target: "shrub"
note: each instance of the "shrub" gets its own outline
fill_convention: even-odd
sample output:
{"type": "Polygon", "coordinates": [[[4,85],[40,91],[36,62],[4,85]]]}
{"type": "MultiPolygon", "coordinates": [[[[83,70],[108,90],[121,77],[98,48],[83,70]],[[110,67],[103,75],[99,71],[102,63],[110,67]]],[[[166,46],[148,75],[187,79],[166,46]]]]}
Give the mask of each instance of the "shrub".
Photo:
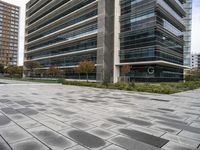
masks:
{"type": "Polygon", "coordinates": [[[122,82],[114,84],[109,83],[109,84],[94,83],[90,82],[78,81],[64,81],[61,83],[68,85],[85,86],[91,87],[102,88],[114,89],[131,91],[146,92],[154,93],[167,94],[171,94],[184,91],[198,89],[196,88],[200,88],[200,82],[198,81],[188,82],[182,83],[184,82],[176,83],[169,83],[153,84],[147,83],[149,84],[143,83],[130,83],[130,84],[122,82]]]}
{"type": "Polygon", "coordinates": [[[116,83],[115,85],[117,89],[122,90],[128,90],[126,89],[130,86],[129,85],[128,83],[120,82],[121,83],[116,83]]]}
{"type": "Polygon", "coordinates": [[[65,79],[63,78],[59,78],[58,81],[58,83],[64,83],[65,81],[65,79]]]}

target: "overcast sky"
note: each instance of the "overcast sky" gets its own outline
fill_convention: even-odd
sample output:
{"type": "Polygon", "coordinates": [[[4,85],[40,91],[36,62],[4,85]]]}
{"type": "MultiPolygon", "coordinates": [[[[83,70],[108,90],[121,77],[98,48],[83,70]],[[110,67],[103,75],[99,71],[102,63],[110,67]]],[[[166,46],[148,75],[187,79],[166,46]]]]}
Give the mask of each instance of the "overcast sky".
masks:
{"type": "MultiPolygon", "coordinates": [[[[200,52],[200,42],[199,38],[200,34],[200,0],[193,0],[193,16],[192,37],[192,52],[200,52]]],[[[19,65],[21,65],[23,64],[23,60],[24,44],[24,35],[25,17],[25,4],[30,0],[1,0],[3,1],[17,5],[21,7],[20,20],[20,37],[19,42],[20,40],[19,49],[19,65]]]]}

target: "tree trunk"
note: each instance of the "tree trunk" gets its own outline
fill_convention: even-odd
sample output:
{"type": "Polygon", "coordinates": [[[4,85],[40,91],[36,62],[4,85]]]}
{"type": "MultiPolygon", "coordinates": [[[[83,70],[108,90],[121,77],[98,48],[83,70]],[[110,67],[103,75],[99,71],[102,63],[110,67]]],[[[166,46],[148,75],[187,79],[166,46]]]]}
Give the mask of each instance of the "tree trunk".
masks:
{"type": "Polygon", "coordinates": [[[88,73],[86,74],[87,78],[87,83],[88,81],[88,73]]]}

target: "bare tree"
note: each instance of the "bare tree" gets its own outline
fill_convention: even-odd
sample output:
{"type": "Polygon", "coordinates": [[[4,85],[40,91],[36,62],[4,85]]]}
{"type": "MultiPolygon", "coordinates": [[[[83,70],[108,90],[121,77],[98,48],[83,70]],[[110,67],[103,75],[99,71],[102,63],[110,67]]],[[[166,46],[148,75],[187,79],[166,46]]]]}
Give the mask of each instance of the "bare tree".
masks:
{"type": "Polygon", "coordinates": [[[5,68],[5,72],[10,75],[11,78],[15,77],[14,76],[18,77],[22,77],[23,69],[23,67],[19,67],[14,65],[10,65],[5,68]]]}
{"type": "Polygon", "coordinates": [[[27,63],[26,61],[24,65],[26,68],[27,69],[30,71],[31,76],[33,76],[33,74],[34,74],[36,69],[40,67],[40,63],[36,61],[28,61],[27,63]]]}
{"type": "Polygon", "coordinates": [[[76,67],[74,68],[74,72],[78,74],[79,76],[79,81],[80,79],[81,69],[79,65],[78,67],[76,67]]]}
{"type": "Polygon", "coordinates": [[[124,82],[125,80],[126,76],[129,72],[130,74],[131,68],[131,66],[129,65],[123,65],[121,69],[121,71],[124,77],[124,82]]]}
{"type": "Polygon", "coordinates": [[[59,67],[55,66],[51,66],[48,70],[47,72],[49,76],[50,75],[51,77],[55,77],[54,78],[59,76],[63,73],[62,72],[59,67]]]}

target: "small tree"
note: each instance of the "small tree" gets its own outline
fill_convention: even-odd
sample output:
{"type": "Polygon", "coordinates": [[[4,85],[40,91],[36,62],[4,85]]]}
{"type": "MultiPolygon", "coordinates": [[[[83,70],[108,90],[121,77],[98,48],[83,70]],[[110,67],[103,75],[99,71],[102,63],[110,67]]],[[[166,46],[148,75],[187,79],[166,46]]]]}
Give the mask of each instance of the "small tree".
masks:
{"type": "Polygon", "coordinates": [[[131,69],[130,65],[123,65],[121,69],[121,71],[124,77],[124,82],[126,77],[126,76],[129,72],[130,74],[131,69]]]}
{"type": "Polygon", "coordinates": [[[85,73],[86,75],[87,81],[88,83],[88,74],[93,72],[94,68],[95,70],[95,65],[92,61],[88,61],[87,60],[80,62],[79,66],[80,68],[80,73],[85,73]]]}
{"type": "Polygon", "coordinates": [[[40,63],[36,61],[27,61],[29,62],[25,62],[25,64],[24,64],[26,68],[26,69],[30,70],[31,77],[34,73],[35,71],[35,69],[40,67],[40,63]]]}
{"type": "Polygon", "coordinates": [[[17,66],[11,65],[10,65],[6,67],[5,71],[8,75],[9,74],[10,77],[13,78],[15,74],[16,74],[18,69],[17,66]]]}
{"type": "Polygon", "coordinates": [[[47,73],[46,74],[47,71],[43,69],[35,69],[35,74],[36,76],[41,78],[45,76],[47,73]]]}
{"type": "Polygon", "coordinates": [[[74,68],[74,72],[78,74],[79,76],[79,81],[80,79],[81,69],[79,65],[78,67],[76,67],[74,68]]]}
{"type": "Polygon", "coordinates": [[[2,64],[0,64],[0,73],[4,73],[4,65],[2,64]]]}
{"type": "Polygon", "coordinates": [[[51,77],[55,77],[54,78],[59,76],[63,73],[62,72],[59,67],[55,66],[51,66],[48,70],[47,72],[49,76],[50,75],[51,77]]]}
{"type": "Polygon", "coordinates": [[[23,66],[17,66],[19,67],[15,66],[16,68],[15,74],[19,77],[21,78],[23,74],[23,66]]]}
{"type": "Polygon", "coordinates": [[[197,68],[193,68],[195,69],[185,70],[185,80],[187,81],[191,81],[200,80],[200,69],[197,68]]]}

